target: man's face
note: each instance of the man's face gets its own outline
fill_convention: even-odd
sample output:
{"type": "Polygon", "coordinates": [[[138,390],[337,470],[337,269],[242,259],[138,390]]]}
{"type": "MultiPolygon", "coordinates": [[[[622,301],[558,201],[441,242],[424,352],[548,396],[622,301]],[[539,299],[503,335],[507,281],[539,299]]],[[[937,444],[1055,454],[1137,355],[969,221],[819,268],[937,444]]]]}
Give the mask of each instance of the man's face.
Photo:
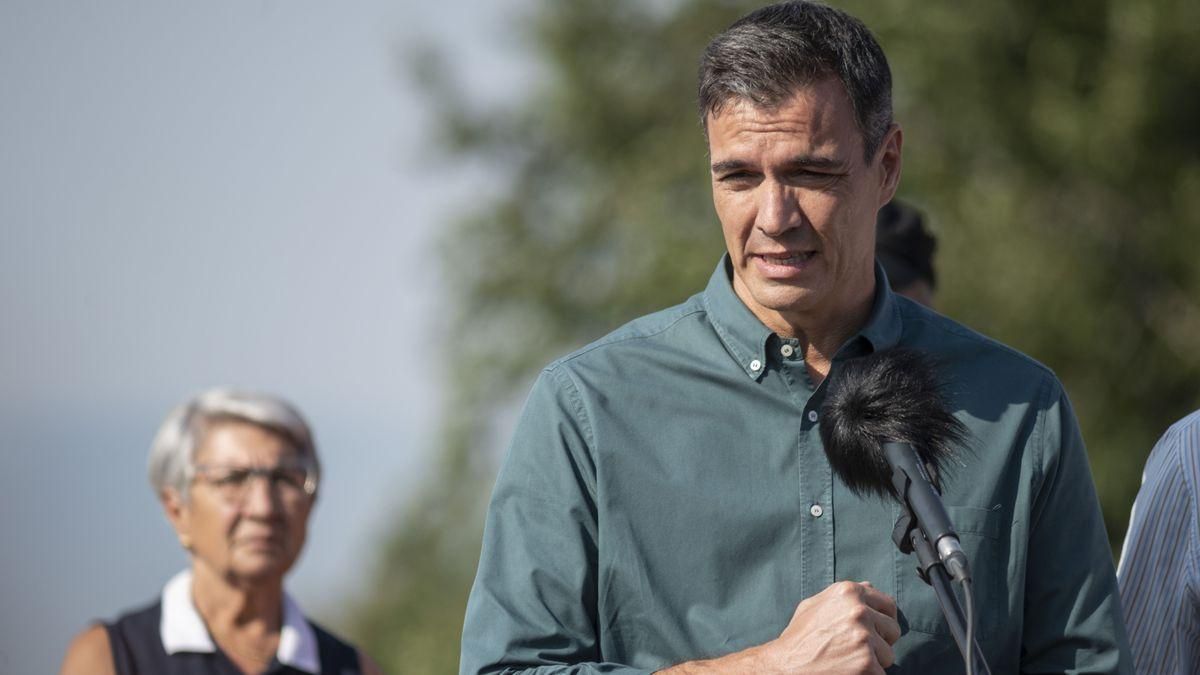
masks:
{"type": "Polygon", "coordinates": [[[735,291],[760,320],[777,332],[791,333],[814,322],[831,321],[869,301],[874,285],[875,218],[879,208],[892,197],[899,177],[901,136],[898,128],[893,128],[870,163],[863,159],[863,139],[856,125],[852,104],[839,80],[831,78],[800,88],[778,108],[763,109],[745,101],[735,101],[707,120],[714,203],[733,266],[735,291]]]}

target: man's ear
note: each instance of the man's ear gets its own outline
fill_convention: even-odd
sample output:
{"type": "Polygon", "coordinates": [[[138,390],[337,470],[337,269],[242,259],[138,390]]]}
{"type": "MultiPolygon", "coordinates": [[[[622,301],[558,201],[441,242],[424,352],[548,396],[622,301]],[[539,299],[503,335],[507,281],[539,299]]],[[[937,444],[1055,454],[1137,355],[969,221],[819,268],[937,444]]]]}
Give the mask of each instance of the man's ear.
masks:
{"type": "Polygon", "coordinates": [[[885,136],[878,151],[878,160],[880,164],[881,172],[880,176],[881,182],[881,200],[877,206],[881,207],[893,198],[897,190],[901,174],[903,134],[898,124],[893,123],[888,132],[885,136]]]}
{"type": "Polygon", "coordinates": [[[176,489],[169,487],[161,490],[159,495],[165,514],[175,531],[182,547],[189,550],[191,546],[190,525],[190,514],[187,503],[176,489]]]}

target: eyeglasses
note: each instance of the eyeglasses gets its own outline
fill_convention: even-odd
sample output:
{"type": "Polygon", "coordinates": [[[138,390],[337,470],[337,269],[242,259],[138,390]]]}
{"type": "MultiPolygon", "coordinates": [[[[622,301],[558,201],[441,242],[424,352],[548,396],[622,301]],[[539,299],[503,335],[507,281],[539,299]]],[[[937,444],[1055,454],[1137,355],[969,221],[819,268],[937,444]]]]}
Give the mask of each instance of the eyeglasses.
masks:
{"type": "Polygon", "coordinates": [[[295,503],[314,494],[317,486],[317,477],[310,468],[300,465],[285,465],[273,467],[255,467],[216,465],[194,465],[195,479],[201,481],[214,490],[222,499],[231,504],[242,504],[247,496],[250,486],[254,478],[261,478],[267,481],[268,488],[285,503],[295,503]]]}

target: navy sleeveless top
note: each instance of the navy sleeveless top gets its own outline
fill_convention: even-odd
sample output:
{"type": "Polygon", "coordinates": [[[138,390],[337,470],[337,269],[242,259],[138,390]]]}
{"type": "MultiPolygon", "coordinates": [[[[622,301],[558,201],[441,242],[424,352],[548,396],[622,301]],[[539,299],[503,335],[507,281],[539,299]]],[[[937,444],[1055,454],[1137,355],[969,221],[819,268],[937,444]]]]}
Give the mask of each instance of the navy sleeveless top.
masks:
{"type": "MultiPolygon", "coordinates": [[[[244,675],[218,647],[213,653],[167,653],[160,638],[161,601],[146,608],[123,615],[114,623],[105,625],[112,651],[117,675],[244,675]]],[[[316,634],[320,666],[320,675],[362,675],[357,650],[310,620],[309,624],[316,634]]],[[[273,660],[266,673],[272,675],[308,675],[301,671],[273,660]]]]}

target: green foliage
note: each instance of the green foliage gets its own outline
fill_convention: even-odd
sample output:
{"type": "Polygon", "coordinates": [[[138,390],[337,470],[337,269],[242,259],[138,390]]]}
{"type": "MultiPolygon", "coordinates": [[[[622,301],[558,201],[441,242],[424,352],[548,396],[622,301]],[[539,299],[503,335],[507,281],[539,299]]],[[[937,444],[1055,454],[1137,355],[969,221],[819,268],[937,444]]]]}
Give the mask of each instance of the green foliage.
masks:
{"type": "MultiPolygon", "coordinates": [[[[874,29],[893,65],[897,118],[905,128],[905,164],[901,195],[929,213],[938,232],[941,311],[1036,357],[1057,371],[1078,407],[1113,544],[1120,541],[1145,455],[1169,422],[1200,404],[1200,270],[1195,263],[1200,247],[1200,55],[1194,36],[1200,5],[1172,0],[983,3],[877,2],[840,2],[874,29]]],[[[703,137],[694,109],[695,63],[707,39],[758,3],[711,0],[648,3],[631,0],[542,2],[521,30],[543,70],[536,85],[513,110],[475,110],[434,55],[415,60],[440,118],[442,146],[461,158],[486,161],[507,188],[467,211],[446,236],[446,268],[456,312],[447,354],[452,390],[438,475],[402,518],[381,560],[373,597],[357,615],[363,645],[395,673],[453,673],[465,599],[476,562],[485,500],[494,467],[498,425],[540,365],[640,314],[675,303],[700,289],[724,247],[710,203],[703,137]]]]}
{"type": "Polygon", "coordinates": [[[1146,453],[1168,424],[1200,404],[1200,271],[1194,263],[1200,248],[1200,200],[1195,189],[1200,171],[1200,100],[1190,94],[1200,83],[1200,50],[1181,26],[1193,25],[1200,12],[1185,3],[1020,2],[974,7],[969,15],[929,7],[928,21],[914,22],[894,4],[889,15],[870,20],[889,54],[897,82],[898,116],[908,132],[903,193],[923,205],[941,227],[942,308],[949,314],[1028,353],[1057,370],[1079,412],[1112,540],[1120,543],[1146,453]]]}

